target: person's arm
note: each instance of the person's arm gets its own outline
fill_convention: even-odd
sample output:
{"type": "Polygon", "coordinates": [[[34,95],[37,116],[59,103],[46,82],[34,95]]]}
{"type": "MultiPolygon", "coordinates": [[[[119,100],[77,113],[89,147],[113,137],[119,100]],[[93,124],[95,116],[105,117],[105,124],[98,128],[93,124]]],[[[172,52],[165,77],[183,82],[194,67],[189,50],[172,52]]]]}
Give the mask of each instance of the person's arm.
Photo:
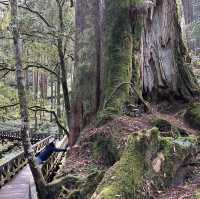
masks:
{"type": "Polygon", "coordinates": [[[66,152],[68,150],[66,149],[54,148],[54,152],[66,152]]]}

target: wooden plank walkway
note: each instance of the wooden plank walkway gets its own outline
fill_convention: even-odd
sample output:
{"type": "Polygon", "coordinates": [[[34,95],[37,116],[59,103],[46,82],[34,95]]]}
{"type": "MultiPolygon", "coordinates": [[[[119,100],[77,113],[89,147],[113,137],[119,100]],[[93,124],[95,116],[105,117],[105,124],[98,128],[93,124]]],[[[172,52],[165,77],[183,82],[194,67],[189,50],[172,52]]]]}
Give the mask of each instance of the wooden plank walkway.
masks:
{"type": "Polygon", "coordinates": [[[37,196],[35,184],[29,167],[27,164],[15,177],[14,175],[13,179],[0,189],[0,199],[37,199],[37,196]]]}

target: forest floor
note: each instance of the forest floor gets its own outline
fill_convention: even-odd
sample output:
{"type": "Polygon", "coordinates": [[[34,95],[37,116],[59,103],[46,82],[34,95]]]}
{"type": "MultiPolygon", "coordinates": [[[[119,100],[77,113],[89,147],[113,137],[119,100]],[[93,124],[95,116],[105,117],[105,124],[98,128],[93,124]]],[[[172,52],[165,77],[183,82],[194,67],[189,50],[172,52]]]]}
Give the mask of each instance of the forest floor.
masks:
{"type": "MultiPolygon", "coordinates": [[[[101,134],[105,136],[112,136],[116,141],[118,147],[123,149],[126,145],[127,140],[129,135],[139,130],[152,128],[154,126],[152,122],[156,119],[162,119],[168,121],[172,125],[176,127],[181,129],[188,134],[196,134],[197,136],[198,131],[194,129],[189,127],[184,121],[183,116],[188,105],[188,104],[177,103],[170,107],[166,106],[168,108],[161,109],[164,105],[152,105],[152,111],[148,114],[144,113],[137,117],[122,116],[106,123],[106,124],[100,127],[92,127],[84,129],[82,133],[78,143],[79,147],[72,151],[70,155],[69,155],[63,159],[62,164],[59,170],[57,177],[70,174],[78,176],[86,177],[91,171],[100,170],[105,170],[109,168],[104,164],[102,159],[94,158],[92,152],[93,140],[95,140],[95,137],[101,134]]],[[[186,179],[185,183],[177,187],[172,187],[169,189],[160,191],[156,194],[155,199],[182,199],[195,198],[196,193],[199,188],[200,190],[200,165],[194,167],[193,171],[191,171],[191,175],[186,179]]],[[[63,196],[59,198],[65,198],[63,196]]]]}
{"type": "Polygon", "coordinates": [[[4,142],[0,142],[0,165],[11,159],[22,150],[21,145],[18,141],[10,142],[12,141],[5,140],[4,142]]]}

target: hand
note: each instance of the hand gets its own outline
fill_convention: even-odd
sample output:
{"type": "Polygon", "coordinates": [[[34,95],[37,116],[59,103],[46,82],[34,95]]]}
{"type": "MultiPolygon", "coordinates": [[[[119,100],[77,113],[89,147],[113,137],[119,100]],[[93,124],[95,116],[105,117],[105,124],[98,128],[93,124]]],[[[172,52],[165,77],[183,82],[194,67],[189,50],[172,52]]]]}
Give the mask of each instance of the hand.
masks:
{"type": "Polygon", "coordinates": [[[66,151],[70,151],[71,149],[72,148],[68,146],[66,149],[66,151]]]}

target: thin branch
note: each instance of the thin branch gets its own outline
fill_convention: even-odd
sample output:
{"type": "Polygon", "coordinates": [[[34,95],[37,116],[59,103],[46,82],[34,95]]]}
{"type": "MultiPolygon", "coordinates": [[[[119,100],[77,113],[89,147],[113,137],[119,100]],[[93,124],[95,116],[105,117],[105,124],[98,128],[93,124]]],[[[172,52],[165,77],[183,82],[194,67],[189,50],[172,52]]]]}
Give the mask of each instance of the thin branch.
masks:
{"type": "Polygon", "coordinates": [[[27,62],[27,66],[24,68],[22,69],[25,70],[26,70],[30,68],[34,68],[43,69],[51,73],[57,77],[57,73],[54,71],[46,67],[49,65],[44,66],[43,64],[39,63],[31,62],[27,62]]]}
{"type": "Polygon", "coordinates": [[[103,109],[105,109],[107,105],[113,98],[117,91],[123,86],[127,84],[131,86],[131,88],[133,91],[138,97],[140,99],[147,109],[147,111],[150,111],[151,110],[148,104],[143,98],[136,90],[137,89],[135,89],[133,84],[129,82],[123,82],[118,85],[116,87],[113,91],[109,97],[105,102],[103,106],[103,109]]]}
{"type": "MultiPolygon", "coordinates": [[[[25,70],[26,70],[30,68],[36,68],[45,70],[51,73],[56,76],[57,76],[57,73],[54,71],[48,68],[48,65],[44,66],[45,65],[40,63],[34,62],[24,62],[28,65],[22,69],[25,70]]],[[[9,72],[14,72],[15,70],[14,68],[8,67],[8,64],[4,63],[0,63],[0,72],[2,71],[6,71],[6,73],[9,72]]]]}
{"type": "Polygon", "coordinates": [[[0,106],[0,109],[4,109],[12,107],[17,106],[20,104],[18,103],[14,103],[16,104],[11,104],[3,106],[0,106]]]}
{"type": "Polygon", "coordinates": [[[5,78],[11,71],[8,71],[4,73],[0,78],[1,79],[5,78]]]}
{"type": "Polygon", "coordinates": [[[64,130],[64,131],[69,138],[69,133],[67,129],[60,123],[59,118],[58,118],[56,113],[54,112],[56,111],[50,110],[49,110],[45,108],[38,106],[33,106],[28,108],[29,110],[37,112],[38,111],[42,111],[53,114],[56,122],[59,127],[63,130],[64,130]]]}
{"type": "Polygon", "coordinates": [[[26,9],[31,12],[37,15],[49,28],[56,28],[54,26],[50,25],[50,24],[38,11],[31,9],[29,5],[28,5],[26,0],[24,1],[26,2],[24,2],[26,6],[27,7],[21,6],[19,4],[19,7],[26,9]]]}
{"type": "MultiPolygon", "coordinates": [[[[25,6],[21,5],[18,5],[18,7],[29,11],[32,13],[37,15],[47,26],[47,27],[52,28],[56,28],[54,26],[50,25],[50,24],[38,11],[31,9],[27,4],[25,0],[25,6]]],[[[9,5],[8,1],[0,1],[0,4],[7,6],[9,6],[9,5]]]]}

